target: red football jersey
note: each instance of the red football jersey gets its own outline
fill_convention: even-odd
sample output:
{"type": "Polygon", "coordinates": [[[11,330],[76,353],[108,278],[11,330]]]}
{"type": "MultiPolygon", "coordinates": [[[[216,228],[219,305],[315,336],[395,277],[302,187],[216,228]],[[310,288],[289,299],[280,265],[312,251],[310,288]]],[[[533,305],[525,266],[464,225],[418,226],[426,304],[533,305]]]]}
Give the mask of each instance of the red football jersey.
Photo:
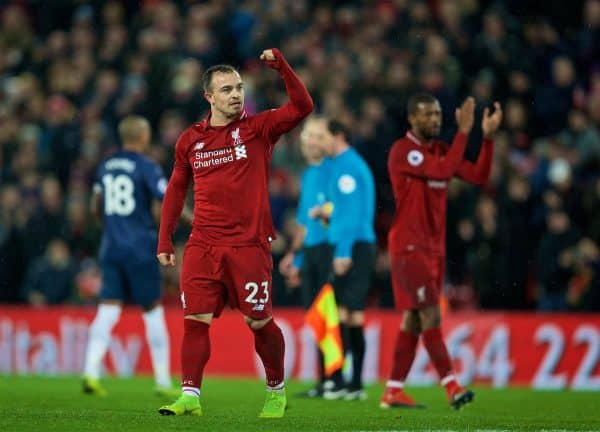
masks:
{"type": "Polygon", "coordinates": [[[467,141],[467,135],[458,132],[450,148],[443,142],[438,140],[427,143],[423,142],[409,131],[405,137],[395,142],[388,156],[388,169],[396,203],[396,210],[388,237],[388,246],[390,253],[395,254],[406,251],[419,250],[431,255],[444,256],[445,252],[447,197],[447,185],[454,175],[475,184],[484,184],[488,179],[491,165],[493,144],[491,140],[484,140],[476,165],[462,159],[467,141]]]}
{"type": "Polygon", "coordinates": [[[281,135],[298,125],[313,109],[312,99],[299,79],[287,63],[283,62],[280,72],[285,81],[290,102],[280,108],[262,112],[257,115],[248,115],[244,112],[240,117],[226,126],[216,127],[210,125],[210,117],[190,127],[182,133],[176,144],[174,170],[164,198],[159,238],[158,252],[172,253],[171,235],[181,211],[190,179],[194,181],[194,210],[193,229],[204,242],[212,244],[237,246],[264,243],[274,239],[274,230],[270,210],[268,190],[269,170],[273,147],[281,135]]]}

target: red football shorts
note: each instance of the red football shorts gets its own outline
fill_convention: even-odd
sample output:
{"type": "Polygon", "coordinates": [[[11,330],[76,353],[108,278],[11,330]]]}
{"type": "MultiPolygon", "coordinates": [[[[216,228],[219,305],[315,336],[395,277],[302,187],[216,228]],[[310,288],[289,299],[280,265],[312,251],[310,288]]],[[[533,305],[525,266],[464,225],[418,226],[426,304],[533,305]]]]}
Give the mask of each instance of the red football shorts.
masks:
{"type": "Polygon", "coordinates": [[[434,256],[418,251],[414,251],[391,255],[391,272],[393,289],[396,309],[401,310],[406,310],[419,309],[438,304],[445,271],[445,258],[441,256],[434,256]]]}
{"type": "Polygon", "coordinates": [[[233,309],[239,309],[242,314],[257,320],[268,318],[272,313],[272,270],[273,266],[270,244],[243,246],[221,246],[209,245],[195,239],[192,234],[187,242],[183,258],[180,281],[181,301],[185,315],[194,314],[213,313],[215,317],[219,317],[227,301],[233,309]]]}

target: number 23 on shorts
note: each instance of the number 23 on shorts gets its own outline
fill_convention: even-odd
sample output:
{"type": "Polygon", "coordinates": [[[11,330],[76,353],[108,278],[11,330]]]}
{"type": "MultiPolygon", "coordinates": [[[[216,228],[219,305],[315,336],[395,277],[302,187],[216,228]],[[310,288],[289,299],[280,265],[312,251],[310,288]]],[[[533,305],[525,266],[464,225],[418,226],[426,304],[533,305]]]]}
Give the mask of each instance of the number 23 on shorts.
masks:
{"type": "Polygon", "coordinates": [[[252,309],[256,311],[260,311],[264,309],[264,305],[268,303],[270,297],[269,294],[269,281],[262,281],[259,288],[259,284],[255,282],[248,282],[244,285],[245,290],[249,292],[248,296],[245,298],[245,302],[255,305],[252,309]]]}

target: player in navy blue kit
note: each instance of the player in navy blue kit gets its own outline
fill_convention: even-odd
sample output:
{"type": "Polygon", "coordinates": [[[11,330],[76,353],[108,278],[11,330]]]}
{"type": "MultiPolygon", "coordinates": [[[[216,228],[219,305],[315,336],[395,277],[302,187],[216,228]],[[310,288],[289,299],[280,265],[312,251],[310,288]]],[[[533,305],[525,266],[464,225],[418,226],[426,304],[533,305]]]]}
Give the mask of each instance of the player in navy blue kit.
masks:
{"type": "Polygon", "coordinates": [[[155,256],[157,233],[152,213],[153,201],[163,199],[167,181],[158,165],[143,154],[150,141],[151,131],[148,121],[142,117],[128,116],[119,123],[119,134],[123,145],[123,149],[102,162],[97,169],[91,210],[103,221],[103,235],[99,255],[102,272],[102,285],[98,310],[95,318],[90,327],[84,374],[83,389],[85,393],[100,395],[107,394],[99,381],[102,360],[107,350],[112,329],[119,319],[122,303],[129,301],[143,307],[143,317],[155,375],[156,393],[171,396],[179,391],[172,388],[169,363],[169,341],[162,307],[159,301],[161,297],[161,275],[155,256]]]}

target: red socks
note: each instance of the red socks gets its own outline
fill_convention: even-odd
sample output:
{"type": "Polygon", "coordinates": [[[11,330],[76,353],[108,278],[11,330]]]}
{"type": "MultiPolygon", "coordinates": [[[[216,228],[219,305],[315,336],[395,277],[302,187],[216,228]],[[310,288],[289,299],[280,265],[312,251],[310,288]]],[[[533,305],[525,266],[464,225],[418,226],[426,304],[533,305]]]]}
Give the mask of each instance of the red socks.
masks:
{"type": "Polygon", "coordinates": [[[181,350],[182,387],[200,388],[202,380],[203,370],[210,356],[210,352],[209,325],[200,321],[188,319],[184,319],[184,333],[181,350]]]}
{"type": "Polygon", "coordinates": [[[393,366],[390,376],[390,381],[395,381],[404,383],[414,360],[419,337],[418,335],[414,335],[401,329],[398,333],[395,346],[393,366]]]}
{"type": "MultiPolygon", "coordinates": [[[[182,382],[182,387],[200,388],[204,368],[210,356],[209,325],[196,320],[184,319],[184,334],[181,352],[182,382]]],[[[284,375],[284,340],[281,330],[271,319],[262,329],[254,330],[255,342],[255,348],[264,365],[267,379],[267,386],[276,387],[282,384],[284,375]]]]}
{"type": "MultiPolygon", "coordinates": [[[[438,373],[441,383],[449,391],[458,385],[453,373],[451,361],[439,327],[425,330],[421,333],[424,345],[429,354],[430,359],[438,373]]],[[[397,337],[394,356],[394,363],[388,384],[391,382],[399,385],[405,381],[414,360],[419,337],[403,330],[400,330],[397,337]]]]}
{"type": "Polygon", "coordinates": [[[265,326],[257,330],[253,330],[255,341],[255,349],[262,361],[265,369],[267,384],[268,387],[279,387],[283,383],[284,375],[284,355],[285,347],[282,332],[272,318],[265,326]]]}
{"type": "Polygon", "coordinates": [[[443,385],[445,386],[449,383],[454,380],[451,361],[439,327],[427,329],[422,332],[423,342],[425,347],[443,385]],[[447,379],[451,377],[453,379],[447,379]]]}

